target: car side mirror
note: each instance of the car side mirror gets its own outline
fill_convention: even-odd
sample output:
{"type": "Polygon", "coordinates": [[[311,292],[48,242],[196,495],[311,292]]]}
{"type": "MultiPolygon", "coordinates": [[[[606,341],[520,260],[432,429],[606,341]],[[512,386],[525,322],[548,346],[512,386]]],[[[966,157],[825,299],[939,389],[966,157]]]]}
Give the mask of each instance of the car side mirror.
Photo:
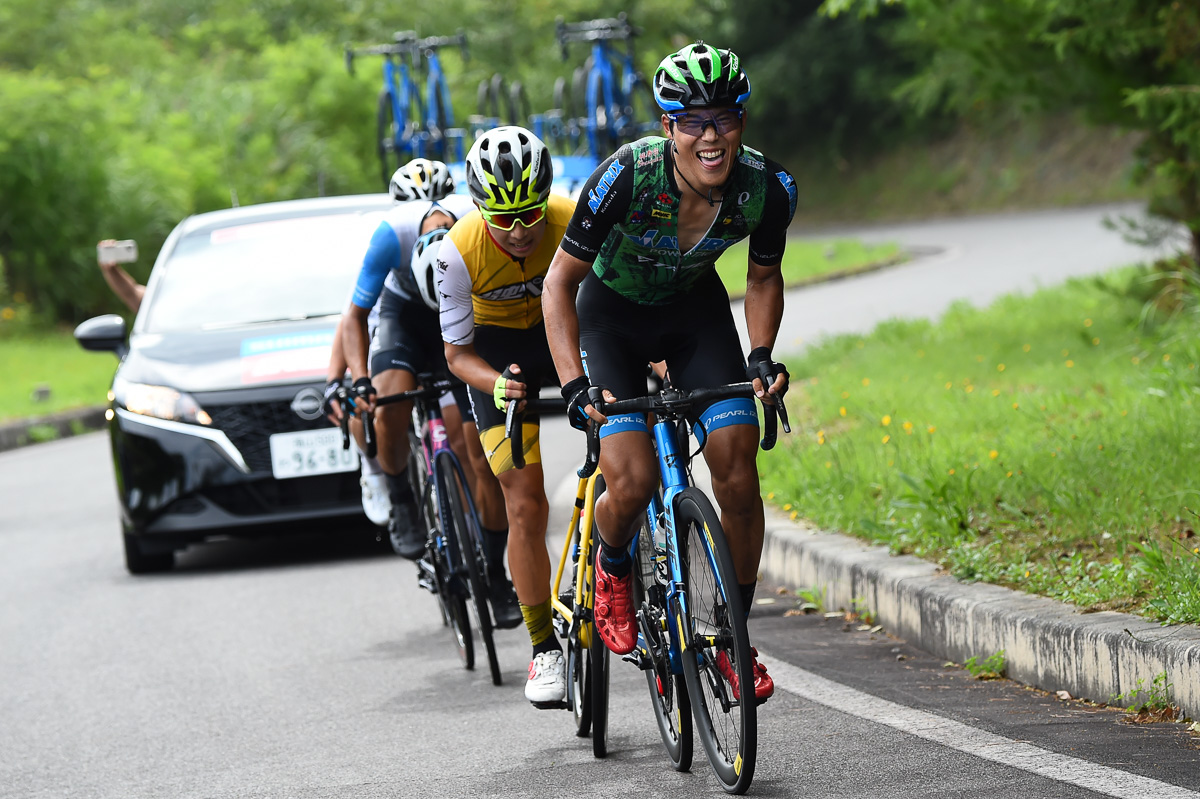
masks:
{"type": "Polygon", "coordinates": [[[126,339],[127,329],[125,319],[116,314],[107,314],[87,320],[76,327],[74,333],[75,338],[86,351],[111,351],[119,357],[124,357],[128,350],[126,339]]]}

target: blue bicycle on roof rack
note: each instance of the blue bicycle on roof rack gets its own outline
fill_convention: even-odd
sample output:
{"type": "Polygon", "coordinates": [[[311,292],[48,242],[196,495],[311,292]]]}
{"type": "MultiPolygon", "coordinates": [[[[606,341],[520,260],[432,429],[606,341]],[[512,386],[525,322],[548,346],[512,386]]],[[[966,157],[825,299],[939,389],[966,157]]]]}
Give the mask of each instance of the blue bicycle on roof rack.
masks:
{"type": "Polygon", "coordinates": [[[392,43],[356,48],[345,45],[345,61],[348,72],[354,74],[354,58],[366,55],[383,55],[383,84],[378,98],[376,139],[383,186],[387,188],[394,170],[413,158],[426,157],[447,160],[462,160],[464,131],[455,127],[449,91],[437,51],[444,46],[460,46],[465,61],[469,57],[465,34],[460,30],[456,35],[420,38],[414,31],[396,32],[392,43]],[[423,99],[416,77],[423,59],[427,66],[426,95],[423,99]]]}
{"type": "MultiPolygon", "coordinates": [[[[577,69],[573,81],[573,102],[578,106],[582,89],[583,112],[575,124],[584,134],[587,152],[599,161],[611,155],[620,145],[659,130],[660,114],[648,83],[635,64],[633,39],[639,32],[628,20],[626,14],[622,13],[615,18],[598,19],[568,24],[560,16],[556,22],[556,36],[565,62],[568,56],[568,44],[574,42],[592,42],[592,51],[582,70],[577,69]],[[625,53],[619,52],[609,43],[620,40],[626,43],[625,53]]],[[[569,130],[573,125],[568,122],[564,126],[569,130]]]]}

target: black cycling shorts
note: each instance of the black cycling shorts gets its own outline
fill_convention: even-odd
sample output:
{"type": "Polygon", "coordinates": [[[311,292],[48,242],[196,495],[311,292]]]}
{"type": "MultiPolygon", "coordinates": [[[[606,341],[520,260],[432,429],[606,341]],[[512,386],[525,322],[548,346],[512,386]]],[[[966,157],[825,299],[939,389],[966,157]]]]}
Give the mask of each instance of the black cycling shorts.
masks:
{"type": "MultiPolygon", "coordinates": [[[[400,369],[416,375],[427,372],[450,375],[445,358],[438,313],[420,301],[408,300],[390,291],[384,291],[380,308],[379,323],[370,346],[370,374],[374,376],[393,369],[400,369]]],[[[466,386],[460,383],[452,391],[465,421],[471,421],[469,399],[466,386]]]]}
{"type": "Polygon", "coordinates": [[[585,371],[592,384],[610,389],[619,400],[646,394],[646,367],[649,362],[666,361],[672,385],[682,391],[746,381],[745,362],[725,287],[713,270],[684,295],[668,303],[650,306],[634,303],[609,288],[591,271],[582,282],[577,297],[581,355],[585,371]]]}
{"type": "MultiPolygon", "coordinates": [[[[517,329],[494,326],[476,326],[474,336],[474,351],[486,362],[501,373],[514,362],[522,369],[518,380],[526,385],[529,396],[536,396],[541,386],[558,385],[556,372],[548,345],[544,324],[540,324],[528,329],[517,329]]],[[[505,412],[496,407],[492,393],[483,392],[472,386],[469,391],[471,405],[482,445],[494,473],[498,475],[513,468],[510,443],[504,436],[505,412]]],[[[531,410],[523,414],[522,441],[526,464],[540,463],[540,427],[538,414],[531,410]]]]}

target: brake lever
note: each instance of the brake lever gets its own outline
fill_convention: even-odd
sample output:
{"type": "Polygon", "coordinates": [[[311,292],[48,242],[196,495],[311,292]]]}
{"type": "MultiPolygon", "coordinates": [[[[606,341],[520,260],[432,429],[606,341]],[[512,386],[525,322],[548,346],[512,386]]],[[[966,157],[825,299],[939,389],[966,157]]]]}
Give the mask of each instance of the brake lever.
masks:
{"type": "MultiPolygon", "coordinates": [[[[514,468],[523,469],[525,465],[523,446],[523,415],[517,409],[520,403],[518,400],[509,399],[506,409],[505,430],[505,437],[509,439],[512,460],[514,468]]],[[[507,367],[501,375],[507,380],[517,376],[507,367]]]]}
{"type": "Polygon", "coordinates": [[[341,386],[336,390],[336,395],[339,406],[342,412],[339,421],[339,426],[341,434],[343,450],[348,450],[350,445],[349,420],[349,408],[347,403],[348,391],[345,386],[341,386]]]}

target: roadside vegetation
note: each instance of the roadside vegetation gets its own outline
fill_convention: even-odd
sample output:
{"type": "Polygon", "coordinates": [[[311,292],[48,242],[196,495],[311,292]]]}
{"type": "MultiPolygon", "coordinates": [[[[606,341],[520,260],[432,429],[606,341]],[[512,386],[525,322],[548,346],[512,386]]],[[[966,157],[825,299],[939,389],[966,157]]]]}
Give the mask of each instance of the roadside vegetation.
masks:
{"type": "Polygon", "coordinates": [[[72,408],[103,404],[117,361],[110,354],[84,351],[68,331],[43,332],[35,337],[0,337],[0,368],[8,377],[0,386],[0,424],[17,419],[41,416],[72,408]]]}
{"type": "MultiPolygon", "coordinates": [[[[781,269],[787,286],[797,286],[838,275],[847,275],[878,266],[899,263],[904,255],[896,243],[875,244],[869,245],[853,239],[840,239],[824,241],[794,240],[788,241],[781,269]]],[[[748,244],[744,241],[729,248],[717,263],[717,269],[731,296],[744,295],[748,252],[748,244]]]]}
{"type": "Polygon", "coordinates": [[[868,336],[844,336],[828,340],[787,361],[793,375],[794,435],[781,438],[781,452],[764,461],[764,489],[773,503],[826,529],[835,529],[934,561],[959,579],[991,582],[1068,601],[1084,609],[1133,611],[1171,622],[1200,623],[1200,539],[1196,535],[1200,490],[1200,348],[1194,282],[1147,269],[1127,269],[1099,278],[1077,280],[1028,296],[1010,295],[985,310],[956,306],[938,322],[892,320],[868,336]]]}

